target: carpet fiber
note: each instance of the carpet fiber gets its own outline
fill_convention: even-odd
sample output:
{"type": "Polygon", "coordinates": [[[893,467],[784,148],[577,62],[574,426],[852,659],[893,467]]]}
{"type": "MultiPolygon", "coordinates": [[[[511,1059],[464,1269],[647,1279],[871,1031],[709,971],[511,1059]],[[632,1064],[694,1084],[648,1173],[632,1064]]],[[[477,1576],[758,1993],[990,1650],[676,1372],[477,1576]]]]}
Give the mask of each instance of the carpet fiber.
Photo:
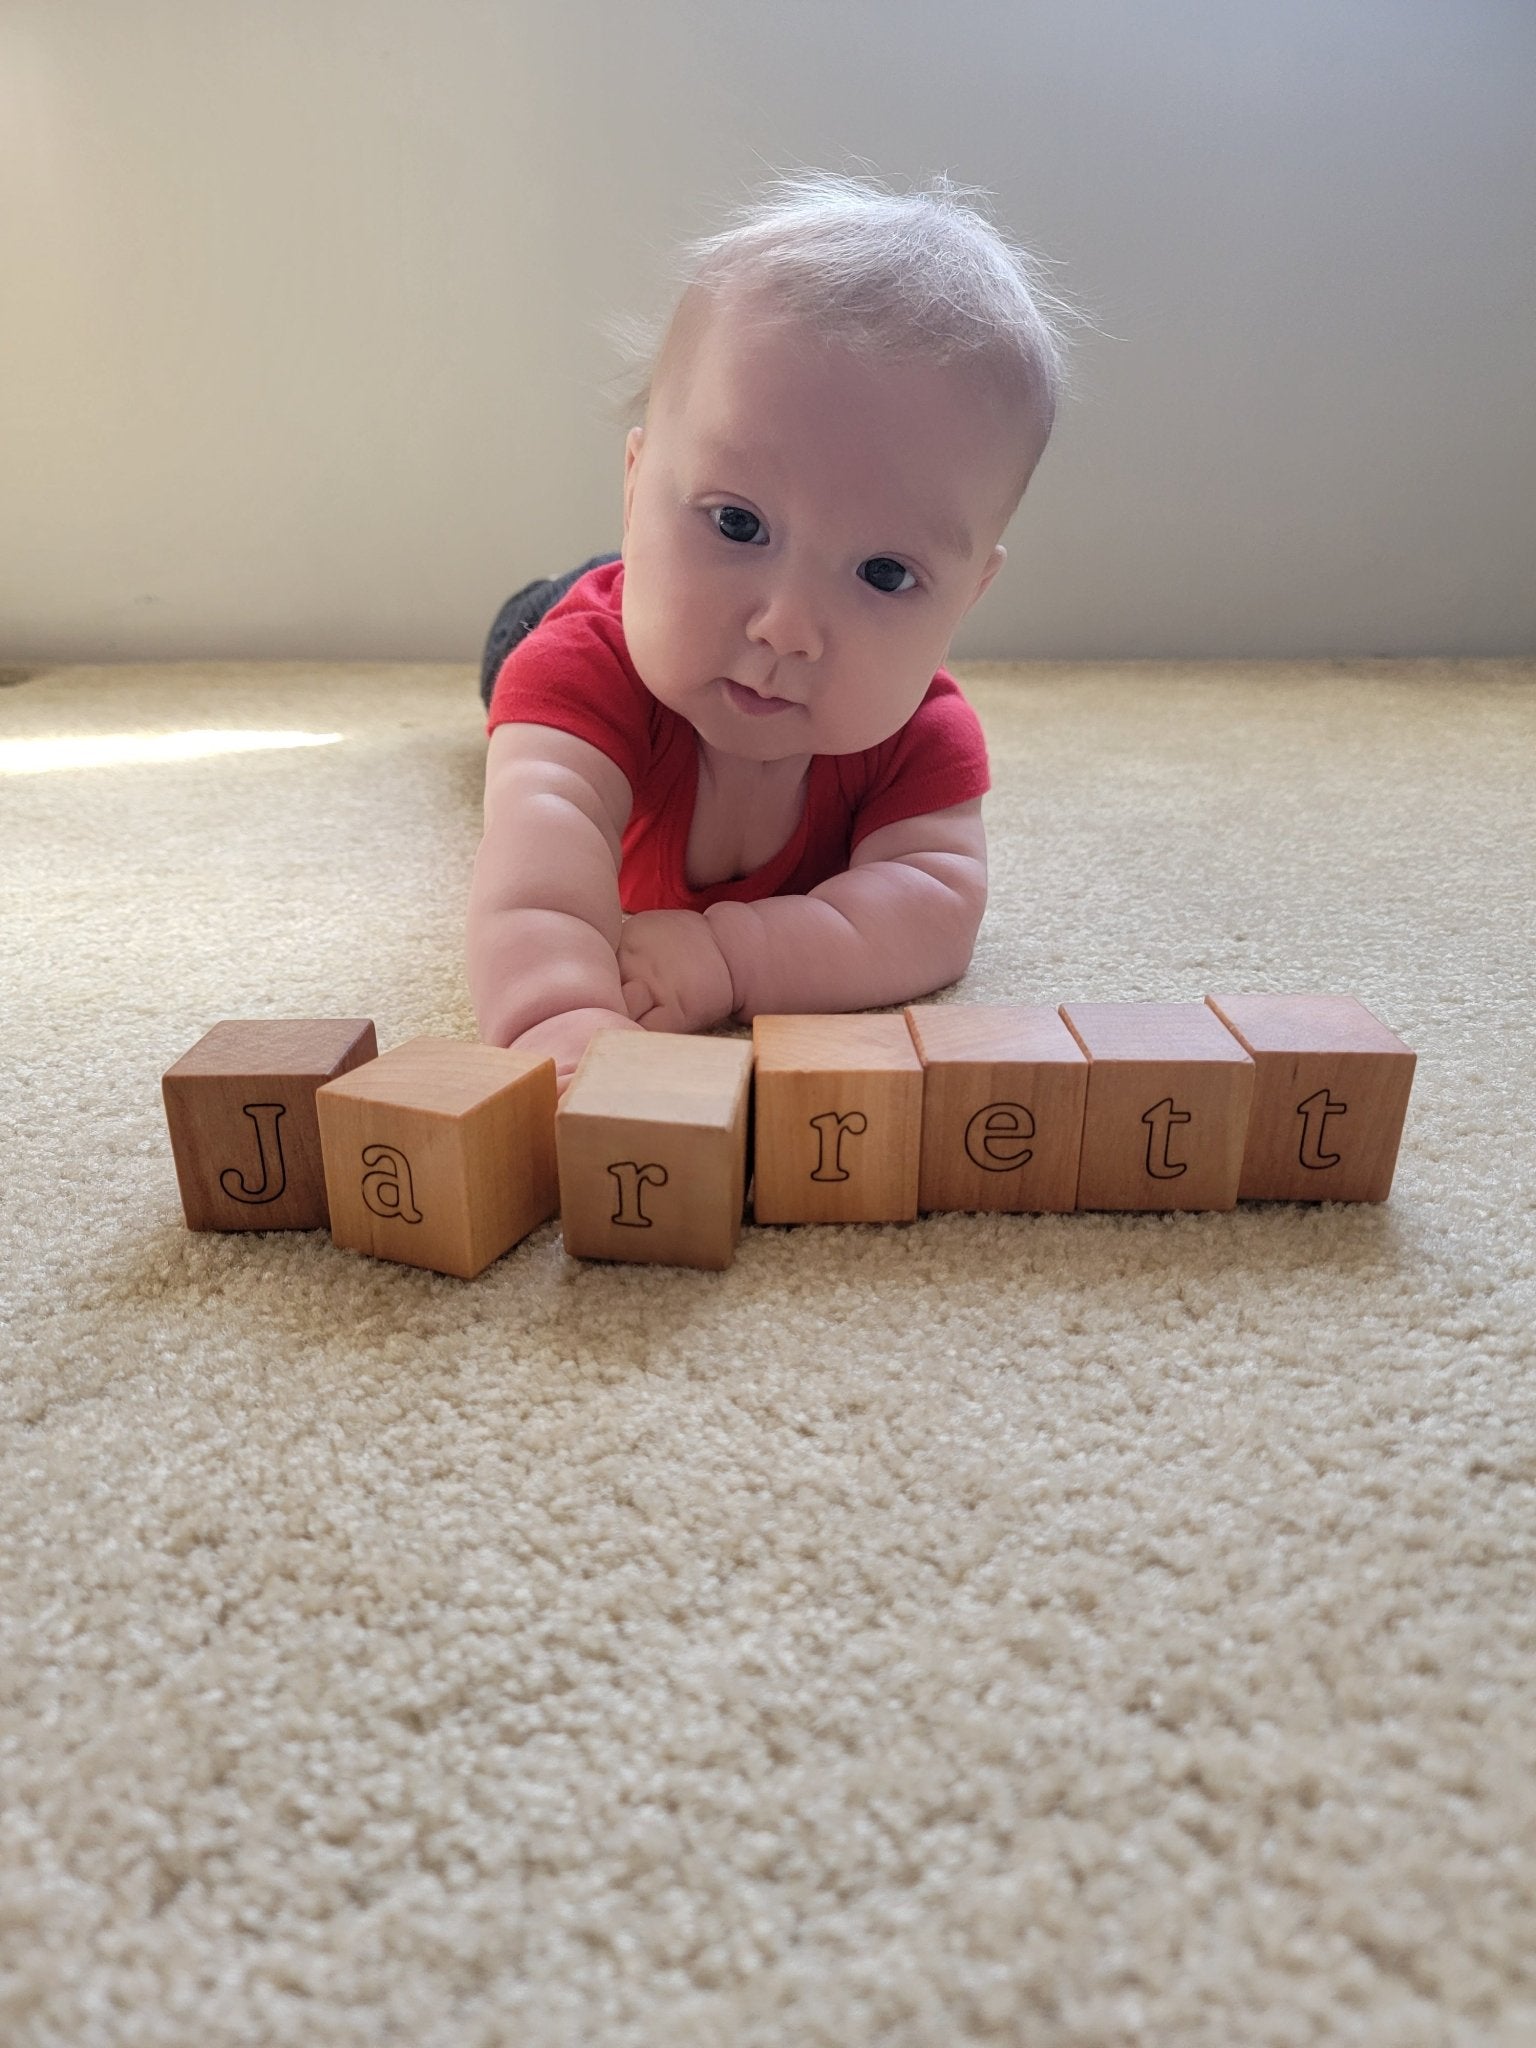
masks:
{"type": "Polygon", "coordinates": [[[159,1095],[160,1073],[220,1017],[372,1016],[383,1048],[421,1031],[473,1037],[460,957],[485,745],[468,667],[241,665],[13,670],[0,694],[4,867],[0,1519],[0,2038],[8,2047],[707,2048],[1103,2044],[1528,2044],[1536,2035],[1536,662],[977,666],[960,671],[992,743],[992,902],[971,973],[950,1000],[1189,999],[1215,989],[1354,992],[1420,1054],[1391,1202],[1189,1216],[933,1217],[908,1227],[748,1228],[726,1273],[576,1263],[548,1224],[472,1284],[335,1251],[324,1234],[193,1235],[183,1227],[159,1095]]]}

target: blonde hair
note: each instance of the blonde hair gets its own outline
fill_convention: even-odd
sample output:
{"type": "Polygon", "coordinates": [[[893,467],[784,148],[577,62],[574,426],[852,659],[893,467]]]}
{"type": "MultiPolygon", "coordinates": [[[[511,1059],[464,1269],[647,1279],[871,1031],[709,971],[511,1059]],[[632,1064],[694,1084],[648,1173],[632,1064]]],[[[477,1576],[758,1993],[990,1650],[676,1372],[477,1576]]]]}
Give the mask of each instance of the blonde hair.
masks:
{"type": "Polygon", "coordinates": [[[1092,324],[1078,309],[1046,288],[1047,261],[1006,238],[973,201],[992,197],[983,187],[960,185],[941,172],[904,194],[873,181],[820,169],[780,174],[729,215],[723,228],[680,245],[671,264],[672,304],[660,316],[620,316],[603,322],[603,331],[623,361],[614,410],[626,426],[644,421],[664,368],[671,371],[698,322],[681,316],[703,304],[751,300],[773,321],[803,322],[828,341],[864,358],[956,365],[1020,420],[1021,449],[1029,448],[1019,496],[1050,433],[1059,403],[1069,392],[1066,330],[1070,324],[1092,324]]]}

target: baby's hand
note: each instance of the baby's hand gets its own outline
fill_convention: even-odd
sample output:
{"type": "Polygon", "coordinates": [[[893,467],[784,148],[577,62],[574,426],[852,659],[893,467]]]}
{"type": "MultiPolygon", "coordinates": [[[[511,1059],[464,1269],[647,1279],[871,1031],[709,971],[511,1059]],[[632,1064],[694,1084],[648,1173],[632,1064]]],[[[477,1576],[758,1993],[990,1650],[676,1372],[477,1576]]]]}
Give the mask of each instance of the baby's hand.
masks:
{"type": "Polygon", "coordinates": [[[632,1031],[640,1027],[628,1017],[600,1008],[583,1008],[553,1016],[532,1027],[512,1042],[511,1049],[545,1056],[552,1055],[556,1063],[557,1095],[563,1095],[589,1042],[598,1032],[609,1029],[632,1031]]]}
{"type": "Polygon", "coordinates": [[[634,914],[624,922],[617,954],[624,1000],[630,1017],[647,1030],[684,1033],[709,1029],[728,1020],[735,1004],[731,975],[706,918],[696,911],[658,910],[634,914]]]}

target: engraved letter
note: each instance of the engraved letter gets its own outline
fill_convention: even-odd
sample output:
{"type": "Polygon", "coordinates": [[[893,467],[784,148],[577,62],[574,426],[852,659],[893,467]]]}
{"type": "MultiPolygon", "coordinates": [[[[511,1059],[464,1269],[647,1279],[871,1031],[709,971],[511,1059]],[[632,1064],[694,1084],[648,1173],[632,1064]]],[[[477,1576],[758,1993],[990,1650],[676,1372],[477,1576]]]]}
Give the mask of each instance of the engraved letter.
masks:
{"type": "Polygon", "coordinates": [[[607,1171],[618,1183],[618,1206],[610,1220],[615,1224],[633,1227],[653,1227],[654,1220],[644,1215],[641,1192],[646,1185],[665,1186],[669,1177],[665,1168],[657,1163],[649,1163],[643,1166],[634,1161],[610,1164],[607,1171]]]}
{"type": "Polygon", "coordinates": [[[1001,1172],[1023,1167],[1033,1156],[1032,1149],[1017,1142],[1035,1136],[1035,1124],[1031,1113],[1025,1106],[1009,1103],[994,1103],[977,1112],[966,1126],[965,1150],[972,1163],[987,1171],[1001,1172]]]}
{"type": "Polygon", "coordinates": [[[1192,1120],[1192,1113],[1175,1110],[1172,1097],[1167,1097],[1147,1111],[1141,1119],[1149,1128],[1146,1170],[1150,1176],[1159,1179],[1179,1178],[1187,1169],[1187,1162],[1173,1164],[1167,1156],[1171,1125],[1176,1123],[1187,1124],[1192,1120]]]}
{"type": "Polygon", "coordinates": [[[283,1193],[286,1183],[286,1170],[282,1149],[279,1124],[285,1113],[285,1105],[277,1102],[244,1105],[242,1113],[251,1119],[256,1128],[261,1182],[253,1189],[248,1186],[242,1172],[233,1166],[220,1173],[220,1185],[227,1196],[234,1200],[252,1204],[263,1204],[274,1200],[283,1193]]]}
{"type": "Polygon", "coordinates": [[[363,1148],[362,1159],[364,1166],[375,1170],[364,1176],[361,1192],[365,1203],[371,1211],[382,1218],[416,1224],[423,1220],[421,1212],[415,1206],[410,1166],[404,1155],[392,1146],[376,1145],[363,1148]]]}
{"type": "Polygon", "coordinates": [[[1308,1169],[1326,1169],[1340,1164],[1341,1154],[1326,1154],[1322,1150],[1328,1116],[1347,1113],[1347,1103],[1333,1101],[1326,1086],[1299,1104],[1296,1112],[1303,1120],[1303,1129],[1299,1153],[1299,1164],[1308,1169]]]}
{"type": "Polygon", "coordinates": [[[845,1130],[859,1136],[867,1130],[867,1119],[861,1112],[855,1111],[841,1117],[836,1112],[825,1112],[811,1119],[811,1125],[818,1133],[820,1148],[818,1167],[810,1176],[813,1181],[826,1182],[847,1181],[851,1176],[841,1163],[841,1141],[845,1130]],[[831,1139],[832,1165],[828,1165],[828,1144],[831,1139]]]}

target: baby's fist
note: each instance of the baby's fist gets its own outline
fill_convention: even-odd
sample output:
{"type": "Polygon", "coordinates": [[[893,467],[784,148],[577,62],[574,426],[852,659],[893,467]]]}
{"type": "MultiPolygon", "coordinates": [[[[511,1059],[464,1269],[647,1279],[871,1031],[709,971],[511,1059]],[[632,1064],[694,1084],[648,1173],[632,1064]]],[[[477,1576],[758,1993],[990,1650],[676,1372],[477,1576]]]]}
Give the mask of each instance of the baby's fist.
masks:
{"type": "Polygon", "coordinates": [[[709,925],[701,913],[683,910],[659,910],[636,913],[625,920],[617,953],[623,997],[629,1016],[648,1030],[683,1033],[706,1030],[726,1021],[735,1007],[731,975],[709,925]]]}

